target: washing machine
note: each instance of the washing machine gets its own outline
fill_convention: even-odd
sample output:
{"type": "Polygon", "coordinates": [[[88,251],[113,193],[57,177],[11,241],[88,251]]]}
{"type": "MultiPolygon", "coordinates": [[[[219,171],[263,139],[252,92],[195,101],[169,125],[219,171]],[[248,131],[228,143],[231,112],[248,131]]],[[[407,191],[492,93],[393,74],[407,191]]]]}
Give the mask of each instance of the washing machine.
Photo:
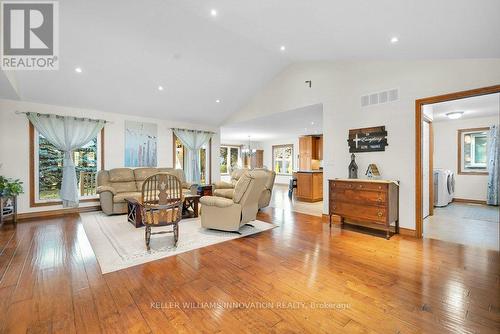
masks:
{"type": "Polygon", "coordinates": [[[455,185],[455,179],[454,174],[451,170],[441,169],[436,169],[433,171],[434,179],[434,206],[438,207],[442,207],[446,206],[451,203],[454,197],[455,185]]]}

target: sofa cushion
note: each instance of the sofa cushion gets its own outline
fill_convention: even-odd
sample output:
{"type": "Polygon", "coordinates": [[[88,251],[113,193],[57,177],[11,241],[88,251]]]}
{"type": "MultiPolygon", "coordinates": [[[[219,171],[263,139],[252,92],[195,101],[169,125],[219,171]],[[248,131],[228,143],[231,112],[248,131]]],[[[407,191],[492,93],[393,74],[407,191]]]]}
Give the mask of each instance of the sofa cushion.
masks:
{"type": "Polygon", "coordinates": [[[234,191],[233,199],[234,203],[240,203],[240,202],[252,180],[252,178],[248,173],[244,173],[239,179],[235,186],[234,191]]]}
{"type": "Polygon", "coordinates": [[[244,168],[240,169],[235,169],[231,174],[231,183],[232,183],[234,187],[238,181],[244,173],[248,171],[248,169],[247,168],[244,168]]]}
{"type": "Polygon", "coordinates": [[[201,204],[205,206],[215,206],[220,208],[224,208],[233,206],[234,204],[232,200],[226,198],[211,196],[205,196],[200,198],[200,204],[201,204]]]}
{"type": "Polygon", "coordinates": [[[109,182],[120,182],[135,181],[134,172],[132,169],[128,168],[117,168],[109,170],[109,182]]]}
{"type": "Polygon", "coordinates": [[[158,172],[164,172],[169,173],[176,176],[181,182],[181,183],[185,182],[185,179],[184,172],[182,169],[170,168],[157,168],[158,172]]]}
{"type": "Polygon", "coordinates": [[[137,168],[133,170],[135,181],[143,181],[150,176],[151,176],[158,173],[159,172],[157,168],[137,168]]]}
{"type": "Polygon", "coordinates": [[[139,201],[140,200],[142,195],[141,192],[121,192],[123,193],[119,193],[113,197],[113,202],[115,203],[120,202],[124,202],[125,200],[125,198],[133,198],[139,201]]]}
{"type": "Polygon", "coordinates": [[[146,178],[147,178],[155,174],[159,173],[159,170],[156,168],[136,168],[138,169],[134,169],[134,173],[136,184],[137,189],[138,191],[142,191],[142,186],[146,178]]]}
{"type": "Polygon", "coordinates": [[[111,183],[111,187],[114,188],[117,193],[128,192],[134,192],[138,191],[135,180],[130,182],[113,182],[111,183]]]}
{"type": "Polygon", "coordinates": [[[218,189],[214,190],[214,195],[218,197],[222,197],[230,199],[233,199],[234,193],[234,189],[230,188],[232,189],[218,189]]]}

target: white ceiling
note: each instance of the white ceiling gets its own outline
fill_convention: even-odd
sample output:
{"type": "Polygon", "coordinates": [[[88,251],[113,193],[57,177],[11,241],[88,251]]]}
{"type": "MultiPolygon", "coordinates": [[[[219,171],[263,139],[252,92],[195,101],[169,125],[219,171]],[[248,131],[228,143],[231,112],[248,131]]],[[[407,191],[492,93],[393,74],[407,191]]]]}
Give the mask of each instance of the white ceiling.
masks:
{"type": "MultiPolygon", "coordinates": [[[[200,123],[220,124],[232,113],[237,111],[267,82],[291,62],[324,59],[398,59],[500,57],[500,0],[399,0],[348,0],[254,0],[250,1],[232,0],[152,0],[148,1],[114,0],[60,0],[60,71],[19,71],[15,73],[20,99],[29,101],[200,123]],[[398,36],[400,41],[394,46],[389,41],[392,36],[398,36]],[[212,8],[217,9],[219,15],[214,18],[209,14],[212,8]],[[76,74],[73,69],[79,65],[84,73],[76,74]],[[287,46],[285,53],[278,50],[281,45],[287,46]],[[158,84],[166,88],[161,93],[157,89],[158,84]]],[[[0,97],[12,98],[12,93],[1,85],[0,97]]],[[[2,72],[0,82],[5,82],[2,72]]]]}
{"type": "Polygon", "coordinates": [[[500,94],[495,94],[484,95],[439,103],[429,105],[432,109],[434,122],[450,120],[446,115],[446,114],[450,112],[463,111],[464,113],[461,119],[477,118],[482,117],[490,117],[495,116],[500,118],[500,94]]]}
{"type": "Polygon", "coordinates": [[[240,142],[245,143],[250,135],[250,141],[255,142],[296,137],[309,134],[322,134],[323,130],[323,108],[321,104],[317,104],[284,112],[281,112],[239,123],[235,123],[221,128],[221,142],[240,142]]]}

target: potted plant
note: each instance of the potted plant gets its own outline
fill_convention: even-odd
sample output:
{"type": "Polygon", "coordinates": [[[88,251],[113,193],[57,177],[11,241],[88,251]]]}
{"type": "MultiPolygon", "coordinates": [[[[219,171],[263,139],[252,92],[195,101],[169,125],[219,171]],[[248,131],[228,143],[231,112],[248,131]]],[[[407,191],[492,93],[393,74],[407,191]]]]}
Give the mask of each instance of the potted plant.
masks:
{"type": "Polygon", "coordinates": [[[3,208],[11,205],[14,198],[23,192],[22,182],[18,179],[11,179],[0,176],[0,197],[3,202],[3,208]]]}

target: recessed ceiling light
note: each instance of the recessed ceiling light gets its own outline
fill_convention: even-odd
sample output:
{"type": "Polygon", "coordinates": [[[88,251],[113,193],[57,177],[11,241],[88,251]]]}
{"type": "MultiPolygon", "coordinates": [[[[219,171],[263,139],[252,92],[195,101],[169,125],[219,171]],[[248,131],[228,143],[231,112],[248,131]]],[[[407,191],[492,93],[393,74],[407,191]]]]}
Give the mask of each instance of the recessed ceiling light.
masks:
{"type": "Polygon", "coordinates": [[[220,103],[222,101],[220,99],[216,99],[215,101],[216,103],[220,103]]]}
{"type": "Polygon", "coordinates": [[[314,125],[314,121],[311,121],[311,125],[314,125]]]}
{"type": "Polygon", "coordinates": [[[399,42],[399,38],[395,36],[391,38],[390,41],[392,44],[395,44],[399,42]]]}
{"type": "Polygon", "coordinates": [[[210,14],[212,17],[216,17],[218,13],[216,9],[211,9],[210,14]]]}
{"type": "Polygon", "coordinates": [[[280,52],[281,50],[282,52],[286,50],[286,48],[283,44],[280,48],[280,52]]]}
{"type": "Polygon", "coordinates": [[[164,89],[164,87],[160,85],[159,84],[158,89],[159,91],[163,91],[164,89]]]}
{"type": "Polygon", "coordinates": [[[450,119],[455,120],[453,119],[458,119],[462,117],[464,113],[463,111],[459,111],[455,112],[450,112],[445,115],[450,119]]]}
{"type": "Polygon", "coordinates": [[[76,67],[75,70],[76,73],[82,73],[82,68],[78,67],[76,67]]]}

